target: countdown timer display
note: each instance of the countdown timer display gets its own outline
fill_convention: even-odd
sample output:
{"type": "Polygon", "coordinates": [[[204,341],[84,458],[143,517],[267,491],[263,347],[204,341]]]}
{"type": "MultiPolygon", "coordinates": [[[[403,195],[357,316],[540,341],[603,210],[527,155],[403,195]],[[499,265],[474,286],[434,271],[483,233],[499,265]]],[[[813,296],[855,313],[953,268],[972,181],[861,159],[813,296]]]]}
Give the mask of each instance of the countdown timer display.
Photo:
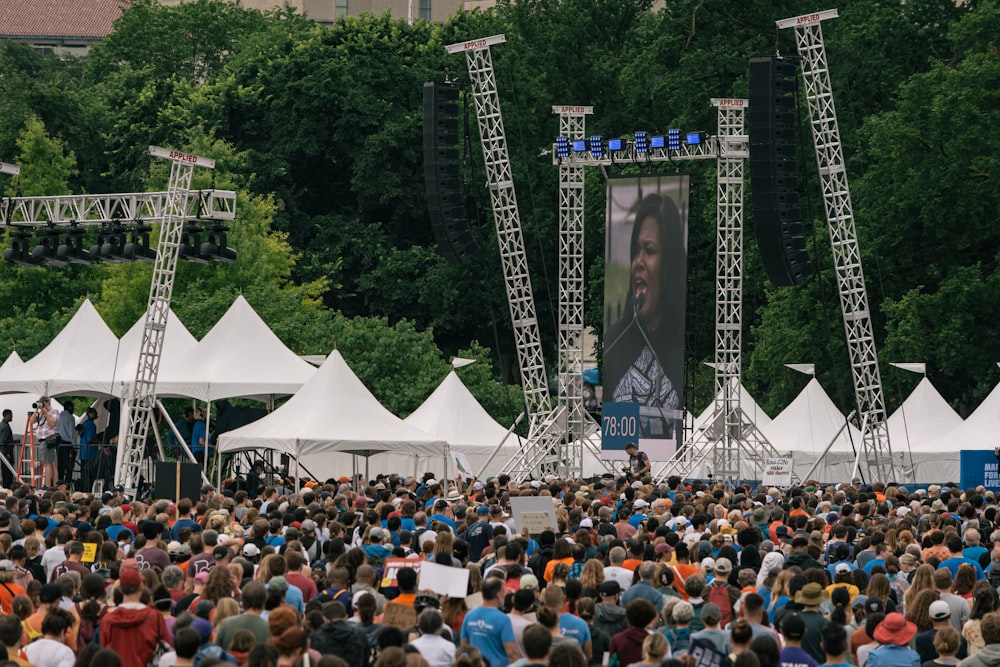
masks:
{"type": "Polygon", "coordinates": [[[630,442],[637,443],[640,435],[640,423],[639,404],[632,402],[625,403],[617,402],[604,402],[602,408],[602,451],[624,451],[626,445],[630,442]]]}

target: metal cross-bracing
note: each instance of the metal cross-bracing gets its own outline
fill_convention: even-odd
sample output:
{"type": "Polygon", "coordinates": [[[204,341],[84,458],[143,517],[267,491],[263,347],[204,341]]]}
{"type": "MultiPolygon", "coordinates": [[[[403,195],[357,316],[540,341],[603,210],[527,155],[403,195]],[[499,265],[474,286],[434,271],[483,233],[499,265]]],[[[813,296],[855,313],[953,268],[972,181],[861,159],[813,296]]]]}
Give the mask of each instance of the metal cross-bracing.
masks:
{"type": "Polygon", "coordinates": [[[862,445],[859,462],[862,454],[870,480],[889,481],[898,479],[891,452],[882,385],[846,170],[821,26],[823,20],[838,17],[836,9],[778,21],[778,28],[794,27],[798,51],[802,61],[802,73],[832,249],[853,376],[859,418],[862,426],[862,445]]]}
{"type": "MultiPolygon", "coordinates": [[[[158,220],[163,218],[168,204],[168,191],[140,193],[48,196],[40,197],[12,197],[0,199],[0,215],[3,223],[24,226],[62,225],[72,223],[83,225],[106,223],[115,221],[158,220]]],[[[193,192],[185,202],[185,209],[181,214],[184,220],[198,219],[231,220],[235,218],[236,192],[210,189],[193,192]]]]}
{"type": "Polygon", "coordinates": [[[128,421],[125,439],[119,446],[115,478],[116,484],[122,484],[131,495],[136,493],[145,459],[146,443],[156,404],[155,390],[181,243],[184,221],[188,218],[191,195],[190,187],[195,166],[214,168],[214,160],[150,146],[150,154],[172,160],[167,192],[163,198],[160,233],[150,290],[135,381],[130,389],[127,406],[128,421]]]}
{"type": "Polygon", "coordinates": [[[528,443],[509,459],[504,471],[519,479],[547,470],[557,470],[560,462],[564,426],[561,422],[562,410],[553,410],[550,402],[539,330],[511,169],[490,49],[491,45],[505,42],[505,35],[491,37],[447,46],[448,53],[465,53],[470,77],[499,248],[514,333],[529,424],[528,443]]]}
{"type": "MultiPolygon", "coordinates": [[[[568,476],[582,477],[584,440],[588,423],[583,403],[582,388],[584,317],[584,205],[585,167],[561,163],[559,170],[559,337],[558,402],[566,414],[566,441],[563,462],[568,476]]],[[[560,135],[573,139],[583,139],[585,135],[585,118],[594,111],[588,106],[554,106],[552,112],[559,115],[560,135]]]]}

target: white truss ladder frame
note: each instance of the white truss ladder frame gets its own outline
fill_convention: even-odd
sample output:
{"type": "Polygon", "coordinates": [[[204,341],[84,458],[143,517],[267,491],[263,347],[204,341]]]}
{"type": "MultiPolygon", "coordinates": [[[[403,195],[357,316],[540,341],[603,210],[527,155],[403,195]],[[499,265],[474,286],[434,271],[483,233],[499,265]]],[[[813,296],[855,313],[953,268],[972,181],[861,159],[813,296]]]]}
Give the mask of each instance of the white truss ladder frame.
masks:
{"type": "Polygon", "coordinates": [[[862,454],[869,481],[901,481],[892,457],[882,385],[846,170],[821,26],[823,20],[837,18],[836,9],[777,21],[778,29],[794,27],[798,52],[802,60],[802,74],[831,243],[854,384],[859,419],[862,426],[862,454]]]}
{"type": "Polygon", "coordinates": [[[446,46],[447,53],[465,53],[471,81],[493,213],[519,362],[523,390],[529,422],[528,440],[502,469],[516,480],[559,469],[564,430],[564,410],[551,407],[540,336],[509,157],[491,55],[490,46],[506,42],[504,34],[446,46]]]}
{"type": "MultiPolygon", "coordinates": [[[[67,195],[31,197],[13,197],[0,199],[0,215],[4,223],[20,226],[44,226],[74,223],[81,225],[93,225],[115,221],[128,222],[137,220],[152,221],[164,219],[169,192],[147,192],[141,193],[67,195]]],[[[183,215],[188,220],[202,218],[218,220],[231,220],[235,218],[236,192],[210,189],[192,192],[183,215]]]]}
{"type": "Polygon", "coordinates": [[[744,182],[745,163],[748,157],[748,139],[744,132],[747,99],[713,98],[710,103],[718,109],[717,216],[715,359],[713,366],[715,377],[715,395],[712,415],[707,427],[694,434],[682,453],[661,467],[653,479],[662,480],[685,469],[694,470],[703,463],[711,463],[710,471],[716,479],[734,483],[742,478],[741,458],[758,470],[766,457],[779,455],[742,409],[740,402],[742,325],[744,182]]]}
{"type": "MultiPolygon", "coordinates": [[[[582,478],[584,441],[589,435],[587,426],[594,423],[587,419],[582,393],[585,264],[584,259],[584,235],[585,167],[561,163],[559,167],[559,328],[558,403],[566,412],[566,440],[562,460],[566,476],[582,478]]],[[[585,138],[585,117],[593,113],[593,106],[552,106],[552,113],[559,115],[560,135],[572,140],[585,138]]]]}
{"type": "Polygon", "coordinates": [[[145,446],[156,403],[155,391],[164,337],[168,319],[185,218],[187,217],[194,166],[214,169],[215,160],[152,146],[149,151],[150,155],[171,160],[171,170],[164,205],[159,238],[135,379],[128,396],[128,423],[124,442],[120,442],[114,483],[124,486],[128,494],[135,495],[138,488],[142,465],[145,459],[145,446]]]}

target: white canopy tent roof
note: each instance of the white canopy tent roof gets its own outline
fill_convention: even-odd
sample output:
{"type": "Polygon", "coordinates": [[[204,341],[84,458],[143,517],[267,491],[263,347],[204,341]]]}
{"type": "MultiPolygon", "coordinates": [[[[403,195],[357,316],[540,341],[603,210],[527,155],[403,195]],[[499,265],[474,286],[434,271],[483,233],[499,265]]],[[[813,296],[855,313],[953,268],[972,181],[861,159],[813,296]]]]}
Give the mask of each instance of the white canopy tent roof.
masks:
{"type": "Polygon", "coordinates": [[[817,379],[812,378],[795,399],[769,424],[762,428],[763,433],[778,451],[804,452],[820,455],[835,438],[831,451],[852,451],[852,439],[855,444],[861,443],[860,432],[852,424],[845,428],[846,419],[827,394],[817,379]]]}
{"type": "Polygon", "coordinates": [[[924,445],[924,450],[938,452],[968,450],[991,450],[996,446],[998,439],[997,435],[1000,431],[1000,384],[998,384],[976,409],[961,424],[944,435],[924,445]]]}
{"type": "Polygon", "coordinates": [[[115,367],[118,348],[118,340],[88,299],[83,302],[77,312],[55,338],[35,357],[0,376],[0,392],[25,392],[38,395],[108,395],[111,389],[108,375],[115,367]]]}
{"type": "Polygon", "coordinates": [[[348,455],[363,456],[390,451],[429,456],[445,456],[446,443],[443,439],[430,435],[403,421],[384,408],[351,370],[339,352],[334,350],[312,377],[283,405],[260,420],[221,435],[219,449],[221,453],[266,449],[290,455],[320,477],[328,477],[351,474],[352,459],[348,455]]]}
{"type": "MultiPolygon", "coordinates": [[[[34,411],[32,405],[37,401],[38,395],[31,393],[14,393],[0,396],[0,410],[10,409],[13,414],[13,420],[10,425],[13,434],[19,437],[23,436],[27,421],[26,416],[34,411]]],[[[23,365],[23,361],[17,352],[13,351],[0,367],[0,379],[9,372],[23,365]]],[[[56,400],[52,398],[52,406],[56,409],[61,410],[63,406],[56,400]]]]}
{"type": "MultiPolygon", "coordinates": [[[[953,432],[963,424],[963,420],[944,399],[925,376],[900,406],[888,419],[891,448],[895,451],[916,453],[941,451],[935,441],[953,432]]],[[[953,453],[957,461],[957,447],[953,453]]]]}
{"type": "MultiPolygon", "coordinates": [[[[108,393],[123,398],[127,396],[128,389],[134,381],[141,351],[146,316],[142,315],[120,340],[115,368],[108,369],[108,393]]],[[[186,355],[198,345],[197,341],[171,309],[169,314],[163,340],[163,345],[160,355],[159,369],[170,368],[181,362],[186,355]]]]}
{"type": "MultiPolygon", "coordinates": [[[[466,455],[474,473],[478,473],[502,443],[502,447],[484,471],[484,475],[497,474],[511,455],[517,451],[517,436],[513,434],[507,437],[508,429],[495,421],[476,399],[453,369],[416,411],[405,418],[404,422],[449,443],[452,452],[460,452],[466,455]]],[[[438,456],[431,460],[418,462],[419,472],[444,472],[438,469],[442,462],[438,456]]],[[[389,455],[381,455],[371,462],[377,467],[385,467],[383,457],[389,455]]],[[[383,472],[401,472],[390,468],[383,472]]]]}
{"type": "Polygon", "coordinates": [[[317,370],[287,348],[252,308],[241,294],[223,316],[202,340],[174,363],[161,365],[156,391],[159,396],[189,397],[207,402],[225,398],[295,394],[317,370]]]}
{"type": "MultiPolygon", "coordinates": [[[[739,386],[739,400],[740,408],[757,427],[762,430],[766,425],[770,424],[772,420],[757,403],[752,396],[741,383],[739,386]]],[[[699,430],[707,426],[712,416],[715,405],[713,400],[699,415],[695,417],[693,427],[695,430],[699,430]]],[[[723,398],[721,390],[715,399],[721,401],[723,398]]]]}

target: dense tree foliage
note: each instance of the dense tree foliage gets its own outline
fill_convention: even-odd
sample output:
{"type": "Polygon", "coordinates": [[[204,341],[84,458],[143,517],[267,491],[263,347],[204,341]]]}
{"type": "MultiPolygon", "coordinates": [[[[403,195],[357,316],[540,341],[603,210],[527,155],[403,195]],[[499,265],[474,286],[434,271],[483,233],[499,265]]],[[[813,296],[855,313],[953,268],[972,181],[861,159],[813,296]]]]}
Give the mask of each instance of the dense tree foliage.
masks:
{"type": "MultiPolygon", "coordinates": [[[[765,53],[794,51],[791,31],[776,31],[774,20],[816,10],[813,2],[677,0],[655,10],[649,0],[501,0],[494,10],[457,14],[442,25],[369,15],[321,26],[289,10],[259,13],[222,0],[192,0],[168,9],[151,0],[134,0],[109,37],[84,60],[48,58],[16,44],[1,44],[0,156],[18,156],[26,172],[7,194],[119,191],[163,187],[167,172],[144,156],[149,143],[188,149],[218,158],[216,185],[240,191],[239,218],[229,237],[241,260],[226,266],[181,266],[174,310],[199,337],[241,292],[287,344],[300,353],[323,354],[336,345],[377,396],[400,415],[412,410],[448,370],[447,360],[462,349],[481,362],[459,372],[494,415],[508,422],[519,412],[520,396],[493,381],[514,377],[513,339],[470,100],[467,110],[468,141],[463,154],[473,227],[482,249],[474,262],[457,267],[442,260],[427,221],[422,166],[422,84],[426,79],[466,78],[464,60],[444,53],[446,44],[503,32],[509,40],[493,56],[547,361],[554,371],[558,285],[557,176],[546,151],[559,128],[552,104],[593,104],[587,130],[609,136],[674,127],[714,131],[711,97],[746,95],[747,58],[765,53]]],[[[996,382],[998,335],[990,325],[999,309],[997,186],[1000,9],[997,0],[908,0],[905,4],[846,0],[824,29],[881,361],[923,361],[946,397],[967,413],[996,382]]],[[[782,365],[811,361],[835,400],[850,410],[852,384],[812,153],[806,133],[800,162],[810,249],[821,272],[801,288],[773,290],[760,271],[748,209],[745,263],[745,378],[752,391],[772,413],[788,403],[804,382],[782,365]]],[[[147,265],[35,270],[0,265],[0,353],[36,353],[88,294],[119,335],[142,314],[150,272],[147,265]]],[[[700,362],[712,360],[714,343],[715,169],[708,161],[681,165],[693,177],[688,362],[694,383],[690,408],[702,407],[712,393],[711,375],[700,362]]],[[[601,327],[604,195],[601,173],[587,177],[587,323],[601,327]]],[[[913,383],[888,372],[886,389],[891,401],[899,400],[913,383]]],[[[611,173],[654,169],[613,167],[611,173]]]]}

